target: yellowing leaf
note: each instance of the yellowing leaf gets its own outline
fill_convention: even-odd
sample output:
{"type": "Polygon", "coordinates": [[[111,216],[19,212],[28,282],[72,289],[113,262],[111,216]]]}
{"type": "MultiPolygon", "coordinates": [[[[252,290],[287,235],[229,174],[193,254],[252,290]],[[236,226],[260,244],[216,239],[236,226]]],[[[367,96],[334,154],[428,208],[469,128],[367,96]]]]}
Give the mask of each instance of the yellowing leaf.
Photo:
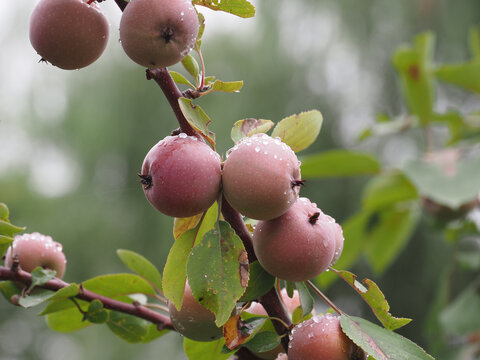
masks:
{"type": "Polygon", "coordinates": [[[323,121],[322,113],[316,110],[310,110],[312,111],[303,112],[297,115],[293,115],[283,119],[276,125],[272,133],[272,137],[280,137],[282,141],[289,145],[293,151],[298,152],[305,149],[313,143],[319,134],[323,121]]]}

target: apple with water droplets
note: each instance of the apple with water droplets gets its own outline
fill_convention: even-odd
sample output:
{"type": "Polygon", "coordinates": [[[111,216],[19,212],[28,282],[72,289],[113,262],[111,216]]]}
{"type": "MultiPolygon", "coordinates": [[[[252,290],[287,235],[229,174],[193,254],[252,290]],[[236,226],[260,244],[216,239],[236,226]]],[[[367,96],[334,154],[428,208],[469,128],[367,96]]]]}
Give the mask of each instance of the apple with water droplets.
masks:
{"type": "Polygon", "coordinates": [[[336,237],[337,229],[335,221],[330,216],[326,217],[318,207],[307,198],[301,197],[283,215],[275,219],[258,222],[253,233],[253,247],[258,260],[264,269],[271,274],[281,279],[289,281],[304,281],[314,278],[327,269],[333,260],[336,247],[336,237]]]}
{"type": "Polygon", "coordinates": [[[95,2],[87,2],[87,0],[41,0],[34,9],[30,18],[29,35],[32,46],[43,59],[60,68],[68,70],[79,69],[91,64],[102,54],[106,47],[109,35],[109,25],[108,21],[95,2]]]}
{"type": "Polygon", "coordinates": [[[273,138],[265,134],[258,134],[241,139],[228,153],[223,166],[223,193],[229,204],[243,215],[258,220],[266,220],[275,218],[286,212],[295,202],[299,196],[300,186],[304,183],[301,179],[300,164],[297,157],[290,147],[277,138],[273,138]]]}
{"type": "Polygon", "coordinates": [[[171,66],[182,60],[195,45],[199,27],[198,15],[190,0],[131,0],[126,7],[122,15],[120,23],[120,40],[125,53],[135,62],[147,68],[154,68],[171,66]]]}
{"type": "Polygon", "coordinates": [[[144,159],[140,176],[144,192],[150,203],[159,211],[169,216],[176,217],[189,217],[206,211],[216,200],[220,192],[221,176],[221,157],[199,138],[182,133],[174,136],[168,136],[153,146],[144,159]]]}
{"type": "Polygon", "coordinates": [[[14,261],[18,261],[21,269],[28,272],[32,272],[37,266],[56,271],[56,277],[62,278],[65,272],[66,266],[66,258],[62,250],[62,245],[54,241],[51,236],[46,236],[35,231],[34,233],[15,236],[12,246],[7,251],[5,258],[5,266],[9,268],[13,265],[14,261]]]}

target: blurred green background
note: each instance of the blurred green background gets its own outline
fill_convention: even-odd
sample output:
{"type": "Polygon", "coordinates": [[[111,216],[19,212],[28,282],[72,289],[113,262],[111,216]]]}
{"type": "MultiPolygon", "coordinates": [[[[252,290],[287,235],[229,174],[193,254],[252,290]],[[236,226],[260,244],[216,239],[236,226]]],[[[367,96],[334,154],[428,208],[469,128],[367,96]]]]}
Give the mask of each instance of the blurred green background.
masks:
{"type": "MultiPolygon", "coordinates": [[[[63,244],[68,260],[66,281],[78,282],[100,274],[125,271],[115,252],[119,247],[142,253],[161,269],[173,240],[171,219],[156,212],[145,199],[136,175],[148,150],[176,127],[176,121],[161,92],[154,82],[145,80],[144,70],[126,57],[118,41],[118,26],[121,14],[113,0],[101,4],[111,23],[111,36],[106,52],[95,64],[79,71],[67,72],[42,63],[28,41],[28,19],[36,1],[1,1],[0,9],[0,200],[9,206],[13,224],[28,226],[26,231],[48,234],[63,244]]],[[[398,1],[366,0],[256,0],[257,16],[249,20],[198,8],[207,18],[203,49],[207,72],[225,81],[244,80],[245,86],[239,94],[213,94],[198,101],[212,119],[211,129],[217,134],[217,150],[223,155],[231,145],[230,130],[236,120],[252,117],[278,121],[287,115],[317,108],[324,114],[324,126],[317,142],[299,155],[335,148],[360,149],[378,156],[386,168],[400,165],[424,151],[423,138],[401,135],[360,144],[354,141],[359,132],[374,121],[376,112],[386,112],[393,115],[405,112],[403,99],[391,61],[393,50],[424,30],[433,30],[437,36],[435,60],[441,62],[461,62],[469,58],[467,38],[470,27],[480,24],[480,1],[408,0],[398,1]]],[[[35,308],[27,311],[15,308],[2,300],[0,304],[0,359],[178,359],[186,359],[181,350],[181,337],[172,333],[148,345],[130,345],[117,338],[104,327],[92,327],[73,334],[59,334],[49,330],[35,308]]],[[[360,261],[354,271],[362,277],[370,277],[378,283],[389,301],[393,315],[411,317],[415,320],[399,332],[429,350],[432,340],[423,328],[436,286],[435,280],[448,251],[439,235],[420,226],[406,249],[381,277],[360,261]]],[[[302,194],[312,199],[326,212],[342,222],[359,209],[361,190],[369,177],[309,181],[302,194]]],[[[370,316],[361,299],[343,284],[336,284],[326,291],[341,308],[354,315],[370,316]]],[[[479,104],[479,97],[446,86],[440,88],[436,105],[439,110],[451,107],[470,109],[479,104]]]]}

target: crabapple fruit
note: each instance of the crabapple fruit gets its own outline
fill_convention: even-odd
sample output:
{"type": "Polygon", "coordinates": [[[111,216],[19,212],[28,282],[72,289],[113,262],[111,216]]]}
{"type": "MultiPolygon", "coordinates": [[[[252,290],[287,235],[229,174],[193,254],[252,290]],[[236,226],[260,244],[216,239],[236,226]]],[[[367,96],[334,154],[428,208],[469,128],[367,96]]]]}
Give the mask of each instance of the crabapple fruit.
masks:
{"type": "Polygon", "coordinates": [[[190,339],[197,341],[211,341],[222,337],[223,333],[222,328],[217,327],[215,323],[215,315],[195,300],[188,282],[185,285],[185,289],[183,301],[180,311],[170,302],[168,306],[171,320],[174,327],[179,333],[190,339]]]}
{"type": "Polygon", "coordinates": [[[298,199],[300,185],[304,183],[301,179],[300,164],[297,157],[290,147],[277,138],[273,138],[265,134],[257,134],[243,139],[227,152],[227,158],[224,163],[222,179],[224,196],[231,206],[247,217],[259,220],[266,220],[275,218],[286,212],[298,199]]]}
{"type": "Polygon", "coordinates": [[[123,12],[120,23],[120,40],[123,48],[128,57],[138,64],[148,68],[166,67],[174,64],[182,60],[194,46],[199,28],[198,15],[190,0],[131,0],[123,12]]]}
{"type": "Polygon", "coordinates": [[[95,3],[87,3],[87,0],[41,0],[34,9],[30,19],[29,35],[32,46],[43,59],[60,68],[68,70],[78,69],[91,64],[104,52],[109,36],[109,22],[95,3]]]}
{"type": "Polygon", "coordinates": [[[327,314],[322,316],[315,316],[296,326],[292,331],[290,338],[288,357],[289,360],[303,360],[307,359],[312,360],[348,360],[359,359],[357,347],[343,332],[340,325],[340,318],[331,314],[327,314]]]}
{"type": "Polygon", "coordinates": [[[56,277],[62,278],[65,272],[66,266],[66,259],[60,243],[54,241],[50,236],[46,236],[36,232],[32,233],[15,236],[13,244],[7,251],[5,259],[5,266],[10,267],[13,265],[14,259],[17,259],[22,270],[30,272],[38,266],[56,271],[56,277]]]}
{"type": "Polygon", "coordinates": [[[153,146],[146,156],[142,166],[141,180],[146,197],[155,208],[164,214],[175,217],[189,217],[206,211],[216,200],[220,190],[221,178],[221,160],[219,155],[215,152],[204,142],[195,137],[183,133],[173,136],[168,136],[153,146]]]}
{"type": "Polygon", "coordinates": [[[264,269],[272,275],[288,281],[305,281],[315,277],[327,269],[333,259],[336,245],[336,229],[334,220],[330,217],[325,217],[320,209],[308,199],[302,197],[280,217],[270,220],[258,222],[253,233],[253,247],[258,260],[264,269]]]}

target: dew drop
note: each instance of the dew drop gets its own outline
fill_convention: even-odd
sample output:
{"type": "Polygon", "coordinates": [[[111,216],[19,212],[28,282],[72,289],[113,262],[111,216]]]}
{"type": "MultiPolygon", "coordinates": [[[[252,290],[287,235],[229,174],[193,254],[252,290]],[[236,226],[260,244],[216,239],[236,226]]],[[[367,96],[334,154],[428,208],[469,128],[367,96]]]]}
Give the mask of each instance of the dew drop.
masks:
{"type": "Polygon", "coordinates": [[[255,150],[254,148],[255,152],[260,152],[260,148],[257,146],[256,148],[255,146],[255,150]]]}

